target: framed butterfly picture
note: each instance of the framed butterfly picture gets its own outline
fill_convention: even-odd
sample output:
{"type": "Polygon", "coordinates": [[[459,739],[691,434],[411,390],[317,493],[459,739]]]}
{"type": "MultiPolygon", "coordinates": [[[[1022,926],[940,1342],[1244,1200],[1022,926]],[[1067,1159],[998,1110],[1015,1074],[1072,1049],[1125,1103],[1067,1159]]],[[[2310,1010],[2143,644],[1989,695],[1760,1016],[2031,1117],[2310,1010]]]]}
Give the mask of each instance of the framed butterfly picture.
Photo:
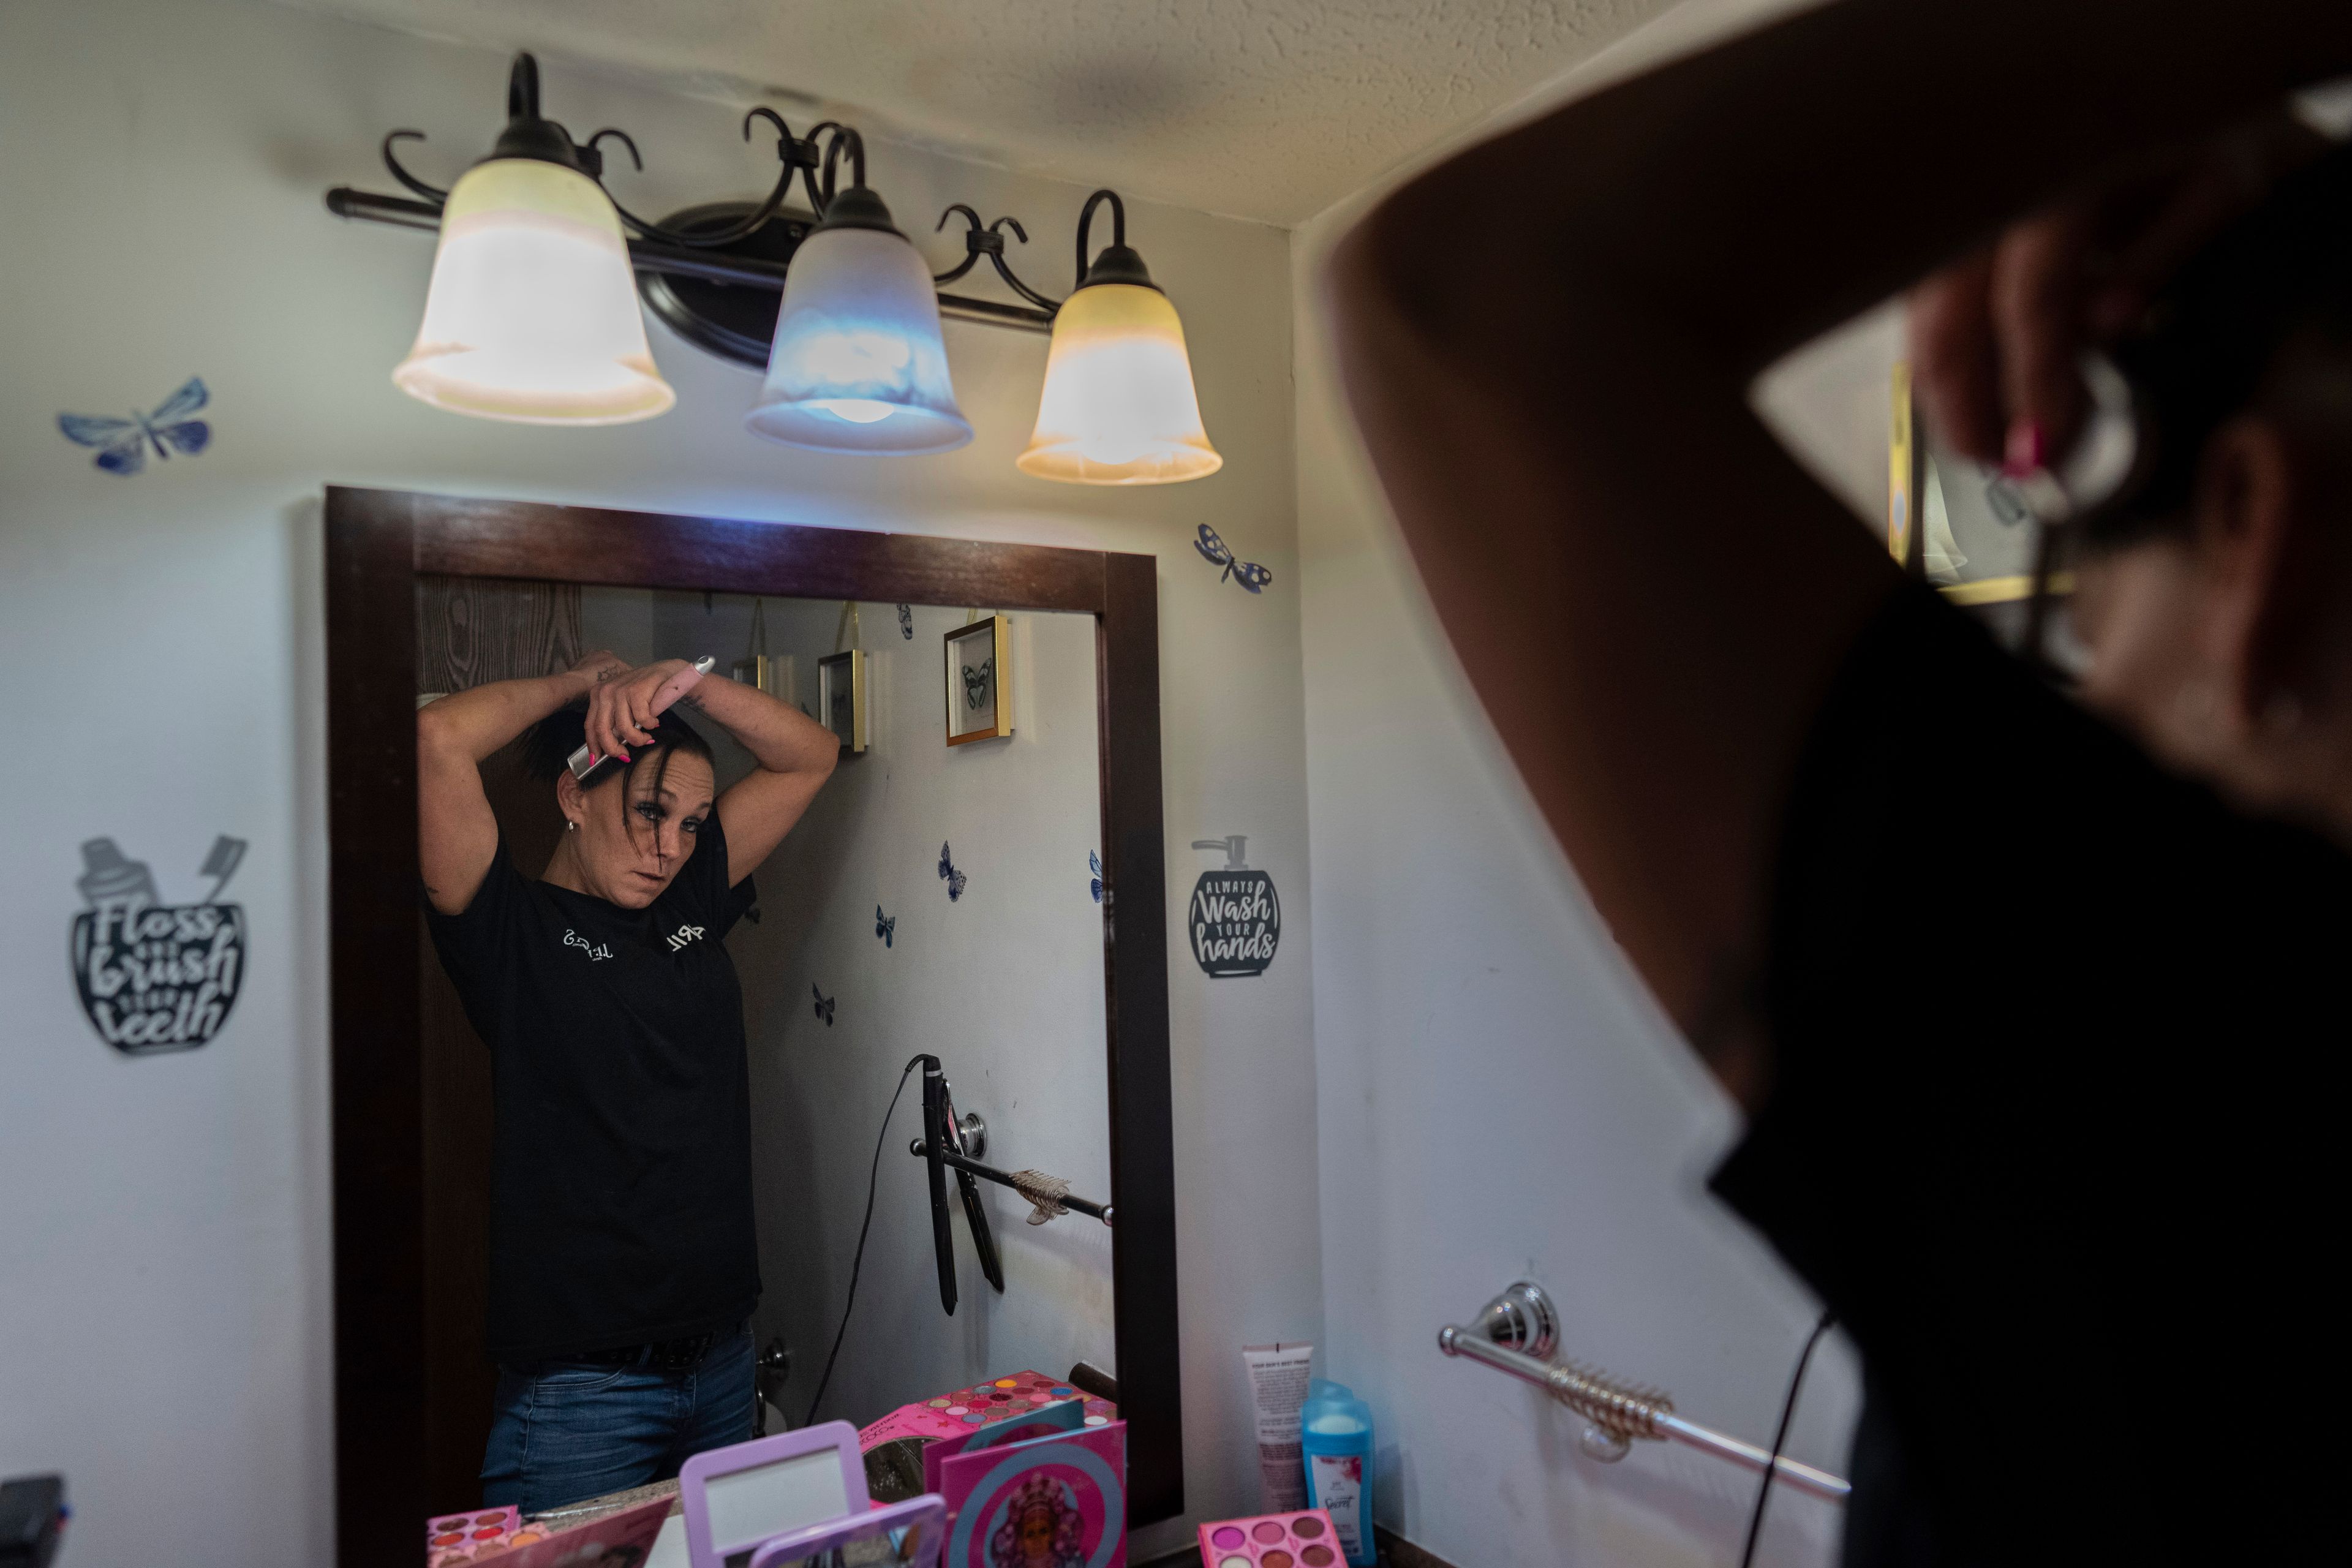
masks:
{"type": "Polygon", "coordinates": [[[866,654],[856,649],[818,658],[817,665],[820,707],[818,721],[835,733],[844,754],[864,753],[870,742],[870,705],[867,661],[866,654]]]}
{"type": "Polygon", "coordinates": [[[945,669],[946,742],[950,746],[1013,735],[1010,617],[999,615],[983,617],[944,634],[945,669]]]}

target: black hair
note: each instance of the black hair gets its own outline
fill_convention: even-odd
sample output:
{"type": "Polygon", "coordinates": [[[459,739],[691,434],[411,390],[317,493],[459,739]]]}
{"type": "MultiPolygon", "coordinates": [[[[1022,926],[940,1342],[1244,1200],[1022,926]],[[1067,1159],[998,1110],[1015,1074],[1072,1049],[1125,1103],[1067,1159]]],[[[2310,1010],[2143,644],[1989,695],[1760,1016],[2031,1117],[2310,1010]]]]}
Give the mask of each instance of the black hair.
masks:
{"type": "Polygon", "coordinates": [[[2225,423],[2260,403],[2287,352],[2309,349],[2327,357],[2352,358],[2352,145],[2338,145],[2283,180],[2260,205],[2211,241],[2164,288],[2137,331],[2110,352],[2132,390],[2141,447],[2123,493],[2083,519],[2083,540],[2094,549],[2119,547],[2187,531],[2200,458],[2210,438],[2225,423]]]}
{"type": "MultiPolygon", "coordinates": [[[[551,784],[568,771],[570,755],[586,744],[586,704],[583,701],[560,710],[537,723],[522,737],[522,764],[527,776],[551,784]]],[[[637,749],[622,770],[595,781],[589,789],[604,787],[615,776],[624,782],[624,795],[637,768],[650,759],[656,767],[651,787],[657,794],[665,782],[671,756],[680,752],[698,758],[717,768],[709,743],[674,709],[662,714],[650,729],[655,738],[652,747],[637,749]]]]}

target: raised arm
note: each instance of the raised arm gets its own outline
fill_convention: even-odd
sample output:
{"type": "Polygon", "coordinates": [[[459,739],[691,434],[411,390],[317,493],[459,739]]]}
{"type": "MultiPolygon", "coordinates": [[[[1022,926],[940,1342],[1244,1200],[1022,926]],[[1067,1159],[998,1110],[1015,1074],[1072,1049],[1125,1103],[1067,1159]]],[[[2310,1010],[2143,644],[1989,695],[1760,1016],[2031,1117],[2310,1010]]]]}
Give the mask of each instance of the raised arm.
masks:
{"type": "Polygon", "coordinates": [[[730,849],[728,880],[730,887],[752,873],[799,820],[838,763],[837,737],[795,708],[753,688],[714,674],[696,677],[691,666],[674,658],[641,668],[593,691],[586,729],[589,744],[603,752],[651,743],[647,722],[674,701],[682,701],[722,727],[752,754],[759,767],[722,793],[717,804],[730,849]]]}
{"type": "Polygon", "coordinates": [[[752,687],[716,676],[705,678],[688,699],[752,753],[760,767],[724,791],[718,803],[730,850],[729,884],[741,881],[761,863],[799,820],[838,763],[839,742],[833,733],[797,709],[752,687]]]}
{"type": "Polygon", "coordinates": [[[534,724],[628,668],[609,651],[589,655],[564,674],[490,683],[440,698],[417,711],[420,858],[427,899],[437,910],[453,916],[468,908],[495,855],[499,828],[483,787],[478,765],[534,724]]]}
{"type": "Polygon", "coordinates": [[[1469,678],[1600,910],[1657,996],[1734,1091],[1751,1099],[1763,1062],[1749,1008],[1780,810],[1803,735],[1841,656],[1896,582],[1894,569],[1845,510],[1796,466],[1748,409],[1749,381],[1779,354],[1895,291],[2009,219],[2159,139],[2203,133],[2352,65],[2352,7],[2338,0],[2249,0],[2222,29],[2184,0],[1846,0],[1788,20],[1585,100],[1455,158],[1391,197],[1339,247],[1330,274],[1345,384],[1406,539],[1469,678]]]}

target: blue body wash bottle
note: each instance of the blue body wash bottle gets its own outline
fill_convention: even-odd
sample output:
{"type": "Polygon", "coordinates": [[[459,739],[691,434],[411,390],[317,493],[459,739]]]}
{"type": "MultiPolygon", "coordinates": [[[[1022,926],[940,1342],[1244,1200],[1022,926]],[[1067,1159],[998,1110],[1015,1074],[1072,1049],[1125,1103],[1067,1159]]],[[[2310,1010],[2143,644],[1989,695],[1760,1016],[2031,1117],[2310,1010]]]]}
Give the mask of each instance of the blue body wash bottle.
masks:
{"type": "Polygon", "coordinates": [[[1328,1510],[1350,1568],[1371,1568],[1377,1560],[1369,1495],[1373,1468],[1374,1437],[1371,1412],[1346,1385],[1318,1379],[1313,1384],[1301,1414],[1301,1439],[1307,1475],[1308,1505],[1328,1510]]]}

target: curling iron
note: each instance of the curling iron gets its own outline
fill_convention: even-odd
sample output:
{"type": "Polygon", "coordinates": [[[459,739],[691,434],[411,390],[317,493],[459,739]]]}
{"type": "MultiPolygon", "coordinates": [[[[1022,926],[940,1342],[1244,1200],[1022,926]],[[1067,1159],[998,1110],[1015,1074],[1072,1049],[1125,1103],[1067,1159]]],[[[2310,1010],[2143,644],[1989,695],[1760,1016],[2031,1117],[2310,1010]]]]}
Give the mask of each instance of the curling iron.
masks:
{"type": "MultiPolygon", "coordinates": [[[[596,753],[589,744],[583,744],[570,753],[567,762],[571,773],[583,789],[593,785],[625,765],[628,760],[626,753],[608,756],[596,753]]],[[[716,656],[707,655],[694,662],[692,668],[698,676],[708,675],[715,667],[716,656]]]]}

